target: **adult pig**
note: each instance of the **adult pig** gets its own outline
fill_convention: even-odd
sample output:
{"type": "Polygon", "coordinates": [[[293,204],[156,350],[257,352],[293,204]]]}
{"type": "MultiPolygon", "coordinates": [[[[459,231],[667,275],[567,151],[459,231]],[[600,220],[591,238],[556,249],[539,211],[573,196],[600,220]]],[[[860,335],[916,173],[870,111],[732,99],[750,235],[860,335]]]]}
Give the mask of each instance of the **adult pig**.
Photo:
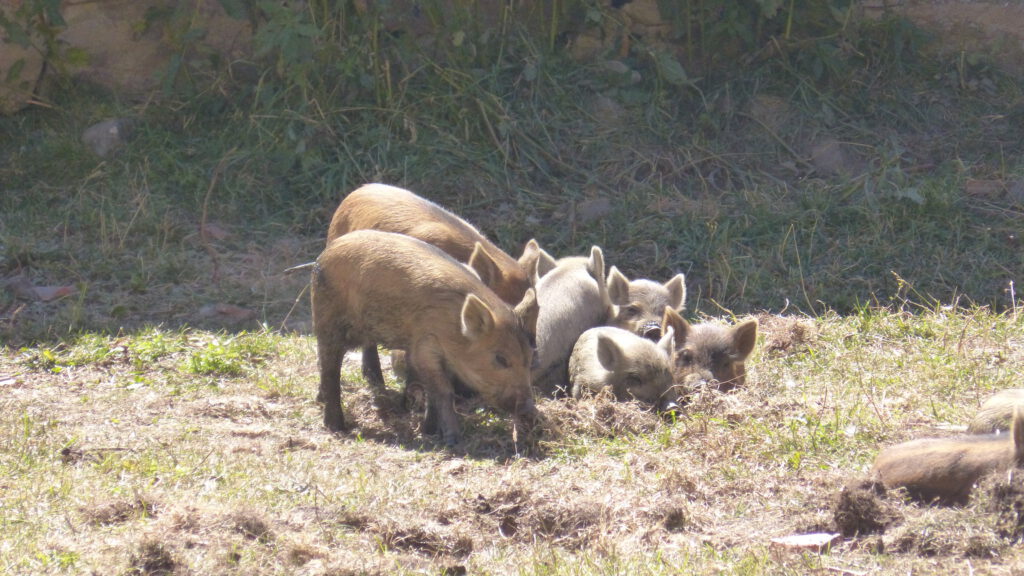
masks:
{"type": "Polygon", "coordinates": [[[619,401],[636,400],[650,404],[663,411],[675,408],[677,395],[674,390],[673,377],[674,330],[669,328],[657,343],[626,330],[612,327],[596,327],[588,330],[581,335],[573,349],[568,368],[573,397],[580,398],[585,392],[596,393],[609,389],[619,401]]]}
{"type": "Polygon", "coordinates": [[[312,279],[312,308],[320,372],[320,396],[324,404],[324,424],[333,431],[345,428],[340,395],[340,368],[344,352],[355,347],[374,347],[379,344],[408,351],[407,361],[427,391],[428,407],[423,431],[430,433],[439,431],[444,442],[450,445],[459,442],[460,430],[453,404],[453,376],[478,393],[489,403],[512,414],[520,422],[531,423],[536,415],[529,372],[533,355],[530,335],[537,318],[537,299],[530,288],[514,310],[485,286],[474,273],[436,247],[412,237],[373,230],[361,230],[345,234],[332,241],[317,260],[312,279]]]}

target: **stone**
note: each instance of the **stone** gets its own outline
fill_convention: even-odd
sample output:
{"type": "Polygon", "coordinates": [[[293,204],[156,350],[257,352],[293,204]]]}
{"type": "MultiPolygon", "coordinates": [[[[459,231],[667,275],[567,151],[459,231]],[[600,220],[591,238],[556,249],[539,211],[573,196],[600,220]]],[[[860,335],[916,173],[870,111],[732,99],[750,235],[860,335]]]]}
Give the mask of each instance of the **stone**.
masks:
{"type": "MultiPolygon", "coordinates": [[[[32,98],[43,70],[45,57],[36,47],[43,43],[28,29],[30,45],[24,46],[7,35],[4,30],[0,28],[0,115],[10,115],[28,106],[32,98]]],[[[17,22],[16,18],[12,17],[15,9],[21,5],[21,0],[0,0],[0,10],[7,18],[17,22]]]]}
{"type": "Polygon", "coordinates": [[[174,55],[184,55],[185,64],[195,68],[204,66],[213,52],[223,61],[230,62],[248,57],[251,52],[252,28],[248,19],[234,19],[227,15],[218,2],[155,0],[67,0],[62,7],[62,14],[68,26],[57,36],[60,43],[87,54],[87,62],[70,69],[75,78],[108,88],[128,97],[142,97],[159,88],[170,68],[174,55]]]}
{"type": "Polygon", "coordinates": [[[93,125],[86,129],[82,136],[82,140],[97,156],[104,158],[109,156],[125,144],[129,135],[130,123],[127,119],[109,119],[93,125]]]}

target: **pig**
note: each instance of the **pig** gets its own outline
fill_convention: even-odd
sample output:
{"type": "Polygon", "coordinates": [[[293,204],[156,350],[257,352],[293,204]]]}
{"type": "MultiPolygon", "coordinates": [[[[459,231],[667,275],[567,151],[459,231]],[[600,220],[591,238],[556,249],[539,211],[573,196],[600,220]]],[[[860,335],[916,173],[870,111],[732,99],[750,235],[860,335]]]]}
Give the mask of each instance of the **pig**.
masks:
{"type": "MultiPolygon", "coordinates": [[[[327,234],[328,244],[338,237],[354,230],[367,229],[404,234],[436,246],[460,262],[466,263],[475,271],[482,281],[507,303],[514,305],[521,301],[527,289],[532,288],[539,259],[542,271],[547,271],[553,259],[541,249],[533,238],[526,244],[523,254],[517,261],[488,240],[483,234],[466,221],[438,205],[405,189],[373,182],[354,190],[344,198],[334,213],[327,234]]],[[[385,385],[378,352],[376,348],[363,348],[362,374],[371,386],[380,389],[385,385]]]]}
{"type": "Polygon", "coordinates": [[[993,433],[1001,431],[1006,431],[1010,428],[1014,407],[1018,405],[1024,405],[1024,389],[1003,389],[984,402],[968,426],[968,432],[972,434],[978,434],[993,433]]]}
{"type": "Polygon", "coordinates": [[[1014,405],[1010,433],[981,435],[952,438],[919,439],[886,448],[878,454],[871,472],[872,480],[879,481],[888,489],[905,488],[910,497],[919,501],[950,505],[961,505],[967,502],[974,485],[978,480],[989,473],[1021,467],[1024,462],[1024,408],[1014,405]]]}
{"type": "Polygon", "coordinates": [[[643,279],[629,280],[613,265],[607,279],[607,291],[611,302],[614,307],[612,315],[605,324],[628,330],[655,341],[661,338],[661,326],[662,314],[666,307],[679,311],[683,308],[686,293],[684,274],[678,274],[663,284],[651,280],[643,279]]]}
{"type": "Polygon", "coordinates": [[[531,426],[537,416],[529,374],[533,355],[530,334],[535,330],[538,308],[534,290],[529,288],[514,309],[487,288],[474,273],[436,247],[409,236],[372,230],[352,231],[334,240],[317,259],[312,278],[312,308],[320,374],[320,398],[324,403],[324,425],[331,430],[345,429],[340,393],[340,364],[346,351],[355,347],[374,347],[378,344],[407,351],[407,362],[427,391],[427,409],[423,427],[425,433],[439,432],[445,444],[454,445],[460,441],[459,426],[454,408],[452,378],[456,378],[476,392],[488,403],[512,414],[516,421],[531,426]]]}
{"type": "Polygon", "coordinates": [[[537,347],[537,358],[531,374],[538,391],[548,394],[567,391],[568,360],[573,347],[580,335],[588,329],[604,324],[614,311],[604,281],[604,261],[602,249],[593,245],[589,257],[572,257],[560,259],[554,268],[537,281],[537,299],[542,303],[537,321],[536,343],[537,347]]]}
{"type": "Polygon", "coordinates": [[[559,395],[568,391],[568,360],[576,341],[583,332],[596,326],[610,326],[624,329],[656,341],[661,338],[661,314],[666,306],[677,309],[682,307],[685,299],[684,275],[680,274],[663,284],[649,280],[629,280],[614,267],[605,279],[603,252],[596,246],[591,249],[591,257],[573,257],[558,259],[554,268],[537,281],[538,300],[542,303],[537,332],[538,365],[533,373],[535,387],[544,394],[559,395]]]}
{"type": "MultiPolygon", "coordinates": [[[[514,259],[491,242],[471,224],[440,206],[408,190],[383,184],[371,183],[363,186],[348,194],[336,209],[328,229],[327,242],[353,230],[370,229],[407,235],[436,246],[460,262],[467,263],[478,272],[480,279],[508,304],[515,305],[521,301],[527,289],[533,287],[533,272],[543,252],[534,238],[528,241],[520,258],[514,259]]],[[[552,261],[549,254],[544,262],[552,261]]]]}
{"type": "Polygon", "coordinates": [[[674,381],[683,394],[690,394],[709,387],[724,391],[745,385],[745,362],[756,345],[758,322],[753,318],[730,327],[712,322],[691,325],[674,308],[666,307],[663,313],[662,324],[664,330],[673,329],[675,336],[674,381]]]}
{"type": "Polygon", "coordinates": [[[660,412],[675,409],[677,396],[674,390],[673,375],[674,331],[669,327],[657,343],[629,331],[613,327],[596,327],[588,330],[579,337],[570,356],[568,372],[574,398],[579,398],[587,392],[597,393],[607,389],[620,401],[636,400],[655,406],[660,412]]]}

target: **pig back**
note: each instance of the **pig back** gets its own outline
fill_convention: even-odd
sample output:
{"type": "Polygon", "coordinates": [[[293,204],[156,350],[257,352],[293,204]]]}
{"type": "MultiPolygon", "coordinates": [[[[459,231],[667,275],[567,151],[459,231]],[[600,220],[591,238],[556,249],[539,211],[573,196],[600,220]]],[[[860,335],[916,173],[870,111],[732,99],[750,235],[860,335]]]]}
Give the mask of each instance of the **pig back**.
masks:
{"type": "Polygon", "coordinates": [[[472,253],[475,243],[480,242],[495,259],[504,256],[502,264],[511,266],[515,261],[491,243],[474,227],[464,220],[433,202],[402,188],[377,183],[363,185],[345,197],[335,212],[328,230],[328,244],[335,238],[355,230],[370,229],[407,235],[421,240],[439,248],[460,262],[467,262],[472,253]]]}
{"type": "Polygon", "coordinates": [[[332,241],[317,260],[318,270],[314,295],[319,305],[318,316],[330,316],[334,321],[343,322],[350,334],[360,334],[364,344],[380,343],[393,348],[408,348],[413,338],[430,333],[447,342],[460,340],[460,311],[467,294],[474,294],[490,307],[501,324],[514,325],[513,312],[467,268],[436,247],[411,237],[373,230],[360,230],[343,235],[332,241]]]}
{"type": "Polygon", "coordinates": [[[997,470],[1004,470],[1013,466],[1014,444],[1008,434],[944,439],[940,438],[920,439],[889,447],[880,452],[870,474],[890,489],[902,487],[907,489],[909,495],[923,501],[937,500],[945,504],[958,504],[966,501],[975,482],[984,475],[997,470]]]}
{"type": "Polygon", "coordinates": [[[1006,431],[1010,429],[1015,407],[1019,405],[1024,406],[1024,389],[1014,388],[1001,390],[984,402],[968,426],[968,431],[972,434],[985,434],[1000,431],[1006,431]]]}

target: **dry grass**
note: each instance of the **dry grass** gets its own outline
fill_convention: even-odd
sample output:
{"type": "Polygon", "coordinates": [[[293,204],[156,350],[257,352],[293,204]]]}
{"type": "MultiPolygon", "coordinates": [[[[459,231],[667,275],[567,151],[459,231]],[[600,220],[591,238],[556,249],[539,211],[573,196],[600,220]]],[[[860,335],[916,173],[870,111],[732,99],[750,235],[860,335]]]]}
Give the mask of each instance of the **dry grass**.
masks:
{"type": "MultiPolygon", "coordinates": [[[[212,375],[200,385],[186,385],[180,356],[205,350],[203,333],[191,333],[179,351],[140,368],[129,360],[84,363],[59,370],[35,368],[22,352],[6,348],[0,362],[3,385],[0,456],[4,535],[0,548],[0,563],[8,573],[245,574],[382,574],[833,573],[1013,573],[1024,561],[1013,542],[1020,537],[1018,487],[980,488],[978,497],[964,509],[936,509],[905,503],[897,496],[842,488],[864,473],[880,443],[947,433],[939,428],[964,422],[988,391],[1011,384],[1024,363],[1019,322],[984,311],[925,311],[915,316],[875,310],[856,317],[761,317],[764,338],[746,389],[696,398],[673,422],[635,405],[602,399],[540,401],[547,425],[539,440],[513,442],[508,420],[469,399],[460,404],[468,439],[458,451],[448,451],[418,433],[419,416],[402,410],[397,389],[375,398],[357,379],[354,364],[346,368],[345,400],[356,427],[346,436],[325,432],[315,401],[314,346],[309,338],[254,335],[269,352],[245,361],[241,375],[212,375]],[[772,548],[771,538],[819,531],[842,532],[845,539],[824,556],[772,548]]],[[[81,353],[71,346],[58,361],[81,353]]],[[[125,343],[137,350],[140,336],[125,343]]]]}

